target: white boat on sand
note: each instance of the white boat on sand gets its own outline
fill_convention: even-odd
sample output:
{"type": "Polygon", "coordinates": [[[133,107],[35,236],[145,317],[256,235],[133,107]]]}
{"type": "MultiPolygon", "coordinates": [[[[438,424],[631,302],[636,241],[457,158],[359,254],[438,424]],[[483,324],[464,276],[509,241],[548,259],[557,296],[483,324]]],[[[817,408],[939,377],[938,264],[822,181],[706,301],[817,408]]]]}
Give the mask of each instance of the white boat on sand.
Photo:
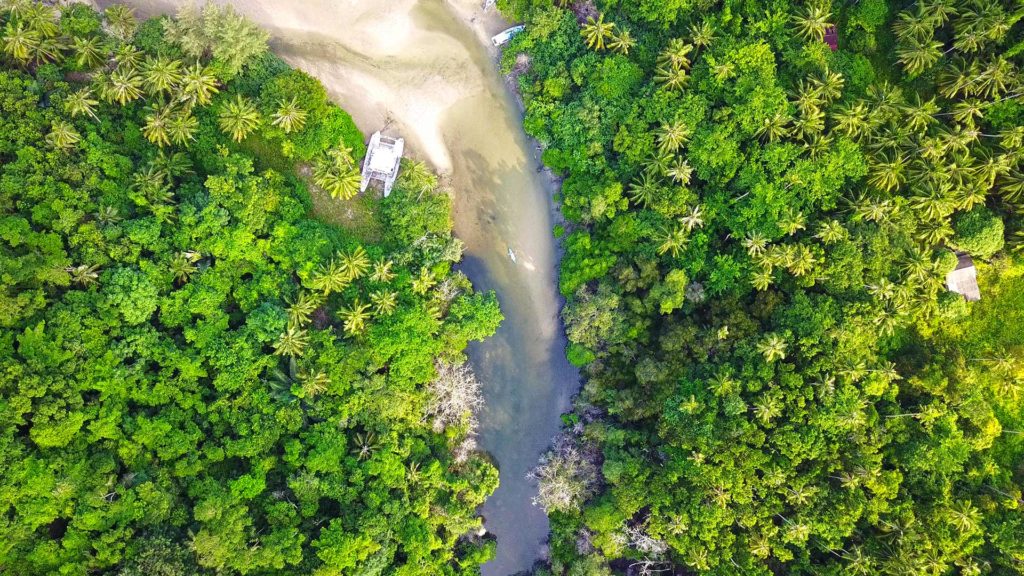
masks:
{"type": "Polygon", "coordinates": [[[360,191],[365,192],[371,181],[378,180],[383,184],[383,196],[387,197],[390,193],[398,174],[401,160],[404,150],[404,138],[390,138],[382,136],[381,132],[377,131],[372,136],[364,160],[360,191]]]}
{"type": "Polygon", "coordinates": [[[497,47],[501,46],[508,42],[514,36],[525,29],[525,25],[518,25],[509,28],[492,37],[491,41],[494,46],[497,47]]]}

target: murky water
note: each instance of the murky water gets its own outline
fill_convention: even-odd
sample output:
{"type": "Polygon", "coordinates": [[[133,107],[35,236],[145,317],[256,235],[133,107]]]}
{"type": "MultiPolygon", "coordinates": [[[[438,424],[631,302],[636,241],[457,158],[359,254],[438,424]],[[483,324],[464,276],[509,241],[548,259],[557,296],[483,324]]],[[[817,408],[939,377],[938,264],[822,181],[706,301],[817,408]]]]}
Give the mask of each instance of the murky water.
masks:
{"type": "MultiPolygon", "coordinates": [[[[578,373],[565,361],[556,282],[557,253],[551,233],[553,183],[539,173],[536,154],[521,132],[519,112],[497,75],[493,52],[484,41],[506,25],[493,13],[483,14],[478,0],[232,0],[236,8],[272,32],[272,48],[288,62],[318,77],[367,134],[386,125],[407,138],[407,151],[446,174],[455,195],[455,230],[468,247],[463,269],[478,288],[496,290],[506,319],[496,336],[469,349],[470,358],[485,388],[486,408],[481,417],[481,446],[493,455],[500,469],[501,487],[484,506],[485,526],[498,537],[498,557],[483,568],[486,576],[506,576],[528,569],[541,554],[548,530],[547,518],[531,501],[535,489],[524,477],[559,428],[559,414],[569,409],[569,398],[578,385],[578,373]]],[[[144,16],[175,11],[183,0],[128,0],[144,16]]]]}

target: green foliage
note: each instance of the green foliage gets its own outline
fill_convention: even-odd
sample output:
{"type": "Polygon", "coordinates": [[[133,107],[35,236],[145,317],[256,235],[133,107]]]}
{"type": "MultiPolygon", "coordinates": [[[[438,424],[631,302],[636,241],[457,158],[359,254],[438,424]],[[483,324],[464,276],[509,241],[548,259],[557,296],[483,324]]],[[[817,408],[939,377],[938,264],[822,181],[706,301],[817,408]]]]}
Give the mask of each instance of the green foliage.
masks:
{"type": "Polygon", "coordinates": [[[954,235],[951,239],[951,245],[974,256],[984,259],[989,259],[1002,249],[1005,245],[1003,220],[989,209],[981,206],[960,215],[953,222],[954,235]]]}
{"type": "Polygon", "coordinates": [[[203,574],[470,574],[493,555],[493,545],[471,535],[481,526],[476,510],[497,485],[497,471],[465,441],[465,426],[437,433],[428,421],[439,366],[462,365],[466,343],[490,336],[502,320],[495,295],[475,293],[465,276],[450,271],[463,249],[450,232],[450,201],[424,166],[413,167],[372,217],[386,233],[381,242],[361,242],[346,232],[310,218],[307,185],[280,155],[290,145],[296,158],[315,157],[346,143],[361,157],[363,140],[346,113],[329,103],[321,85],[263,56],[265,34],[227,10],[208,8],[199,16],[166,25],[187,56],[165,40],[160,21],[137,24],[129,10],[111,6],[102,17],[79,3],[62,7],[61,15],[37,2],[0,2],[0,29],[23,34],[0,58],[0,471],[0,572],[29,576],[54,573],[172,576],[203,574]],[[306,122],[272,123],[282,100],[303,106],[306,122]],[[264,144],[259,164],[243,150],[256,142],[264,144]],[[31,44],[51,39],[45,54],[31,44]]]}
{"type": "Polygon", "coordinates": [[[514,71],[526,104],[524,128],[542,144],[544,162],[565,176],[560,200],[569,228],[560,277],[570,361],[584,367],[587,382],[579,400],[580,438],[600,444],[604,490],[576,512],[552,513],[552,574],[600,573],[609,566],[623,573],[836,574],[1015,573],[1024,545],[1015,515],[1020,503],[1020,348],[1017,335],[988,323],[997,307],[1010,327],[1021,310],[1011,292],[1021,273],[1000,258],[1005,232],[1021,228],[1022,168],[1020,14],[1013,2],[790,2],[754,0],[740,2],[514,3],[528,25],[503,55],[503,70],[514,71]],[[979,266],[983,302],[969,303],[945,290],[944,277],[956,261],[953,247],[994,263],[979,266]],[[613,49],[621,30],[629,30],[631,50],[613,49]],[[823,41],[835,25],[838,51],[823,41]]]}

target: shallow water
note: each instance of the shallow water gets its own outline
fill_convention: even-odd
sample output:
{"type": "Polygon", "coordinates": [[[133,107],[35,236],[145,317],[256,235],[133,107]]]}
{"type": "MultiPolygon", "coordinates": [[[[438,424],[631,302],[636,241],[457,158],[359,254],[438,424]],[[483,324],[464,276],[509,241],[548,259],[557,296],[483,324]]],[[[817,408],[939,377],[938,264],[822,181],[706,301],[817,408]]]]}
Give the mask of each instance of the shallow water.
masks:
{"type": "MultiPolygon", "coordinates": [[[[478,288],[496,290],[506,320],[496,335],[485,342],[472,345],[467,352],[484,386],[486,407],[481,417],[480,445],[492,455],[500,469],[501,486],[483,507],[486,528],[498,537],[497,558],[483,567],[485,576],[505,576],[529,569],[540,555],[548,532],[547,518],[531,501],[536,489],[524,476],[560,428],[559,414],[568,410],[570,397],[578,387],[579,375],[564,359],[565,342],[558,316],[557,255],[551,232],[553,182],[538,171],[536,152],[522,133],[519,111],[496,73],[495,52],[484,42],[507,25],[492,13],[483,14],[478,0],[232,0],[236,8],[272,32],[272,48],[288,62],[320,78],[335,101],[348,110],[365,134],[386,126],[407,138],[406,151],[446,174],[455,198],[455,231],[468,247],[462,268],[478,288]],[[517,264],[508,257],[513,250],[517,264]]],[[[170,12],[188,2],[177,0],[128,0],[144,16],[170,12]]]]}

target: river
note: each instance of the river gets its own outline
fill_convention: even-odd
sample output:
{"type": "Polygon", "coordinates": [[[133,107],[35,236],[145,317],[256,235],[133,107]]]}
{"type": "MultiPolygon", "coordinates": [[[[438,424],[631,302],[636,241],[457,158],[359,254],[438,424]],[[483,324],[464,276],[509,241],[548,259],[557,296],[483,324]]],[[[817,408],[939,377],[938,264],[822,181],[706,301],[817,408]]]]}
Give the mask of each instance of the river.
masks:
{"type": "MultiPolygon", "coordinates": [[[[496,291],[505,319],[497,334],[483,343],[474,343],[467,352],[484,388],[486,407],[481,417],[480,446],[492,455],[500,470],[500,487],[482,508],[486,528],[498,538],[497,557],[482,568],[484,576],[508,576],[529,569],[542,554],[549,527],[545,514],[531,502],[537,489],[524,477],[560,428],[559,415],[567,410],[579,383],[579,373],[566,361],[557,285],[557,248],[552,235],[554,182],[540,171],[537,152],[522,132],[520,112],[496,71],[496,54],[486,40],[507,25],[494,12],[482,12],[479,0],[233,0],[234,7],[272,33],[271,48],[292,65],[319,77],[336,103],[348,110],[365,134],[387,125],[407,138],[407,154],[427,161],[442,174],[454,193],[454,229],[467,247],[462,269],[479,289],[496,291]]],[[[174,12],[185,0],[128,0],[141,17],[174,12]]]]}

